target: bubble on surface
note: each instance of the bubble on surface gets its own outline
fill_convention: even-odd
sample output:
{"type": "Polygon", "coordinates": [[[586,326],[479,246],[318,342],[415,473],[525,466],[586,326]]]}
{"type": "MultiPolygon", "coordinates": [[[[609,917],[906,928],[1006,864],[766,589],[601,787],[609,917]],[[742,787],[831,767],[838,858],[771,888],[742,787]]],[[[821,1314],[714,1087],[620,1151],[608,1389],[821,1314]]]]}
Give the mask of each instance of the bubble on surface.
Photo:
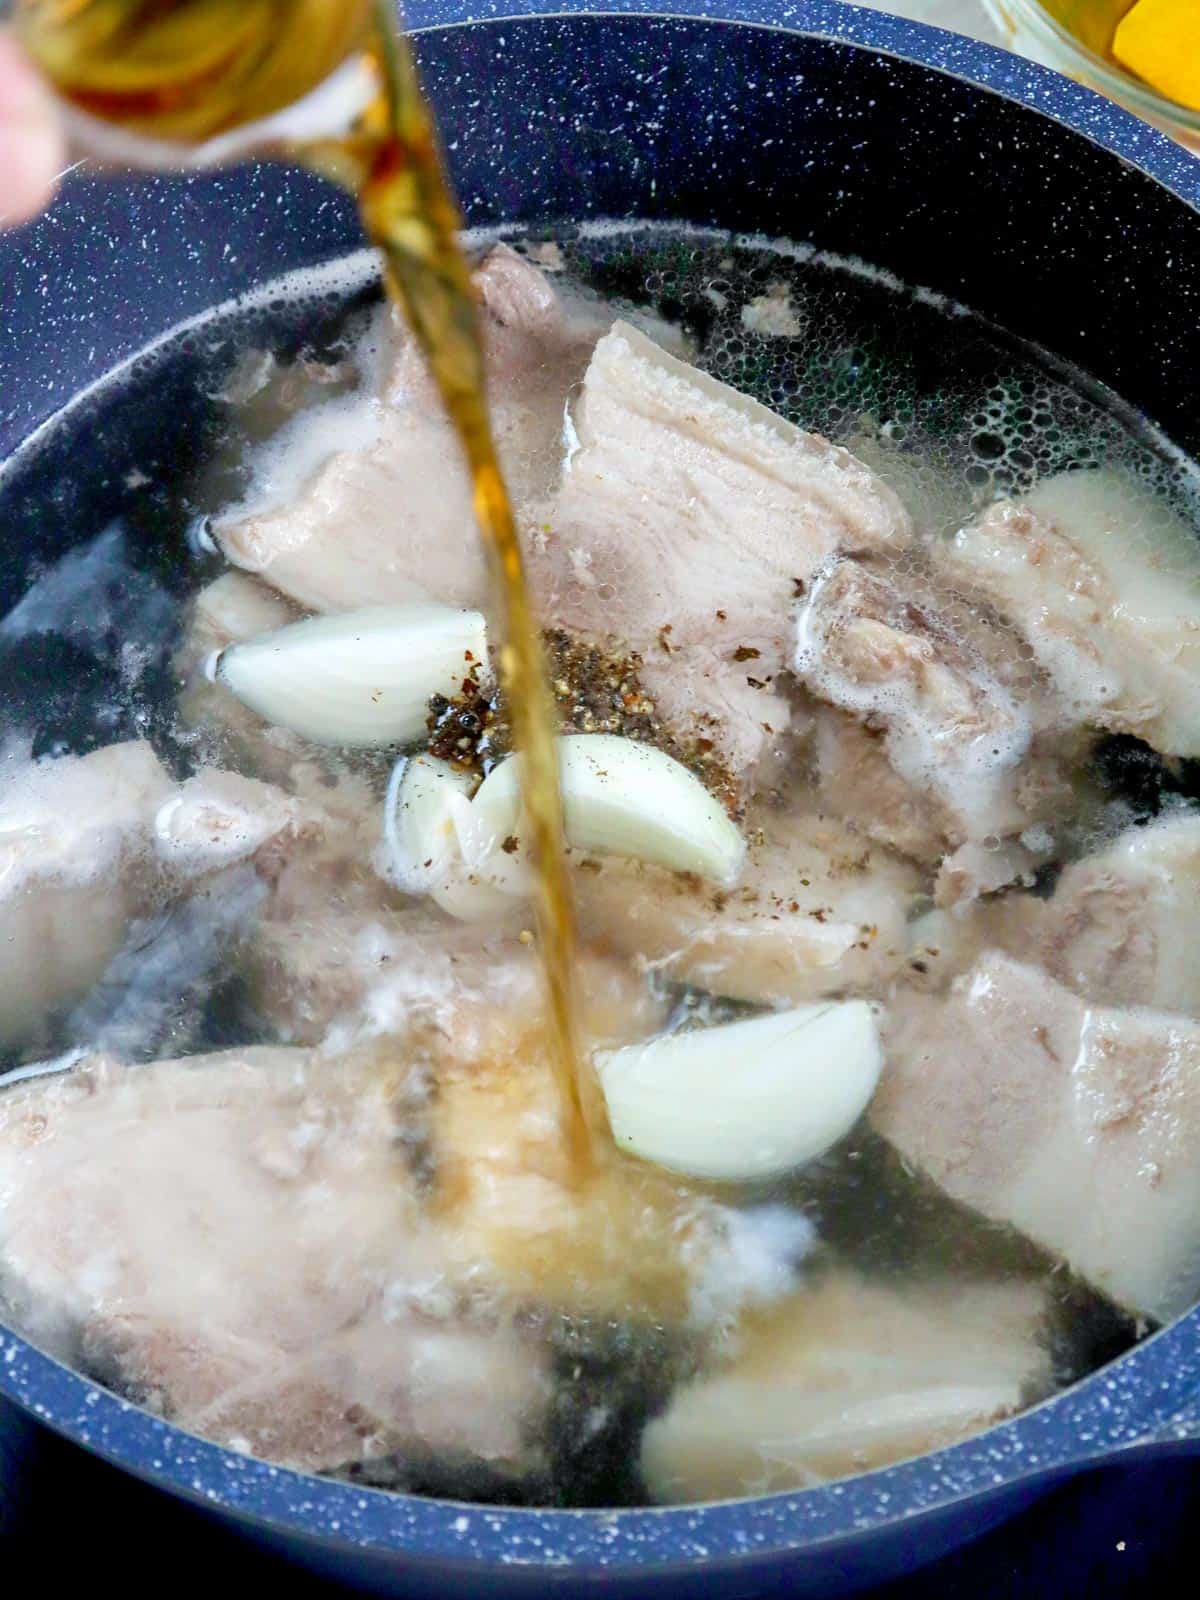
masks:
{"type": "Polygon", "coordinates": [[[1170,443],[1098,385],[989,327],[965,308],[930,291],[908,288],[888,272],[800,244],[654,225],[632,226],[588,224],[564,248],[571,271],[589,284],[682,321],[697,342],[698,365],[795,422],[848,446],[897,490],[924,534],[946,535],[992,501],[1024,494],[1040,479],[1062,471],[1116,466],[1200,526],[1200,473],[1170,443]],[[784,338],[746,313],[766,300],[788,306],[801,336],[784,338]]]}

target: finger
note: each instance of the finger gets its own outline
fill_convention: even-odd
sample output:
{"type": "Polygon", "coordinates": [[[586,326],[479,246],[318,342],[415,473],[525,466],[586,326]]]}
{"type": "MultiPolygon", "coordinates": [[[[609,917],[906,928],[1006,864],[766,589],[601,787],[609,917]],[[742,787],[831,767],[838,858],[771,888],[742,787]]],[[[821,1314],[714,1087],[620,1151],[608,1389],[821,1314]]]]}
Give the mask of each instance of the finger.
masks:
{"type": "Polygon", "coordinates": [[[49,201],[59,174],[65,165],[65,142],[57,111],[50,93],[10,34],[0,32],[0,224],[27,220],[49,201]]]}

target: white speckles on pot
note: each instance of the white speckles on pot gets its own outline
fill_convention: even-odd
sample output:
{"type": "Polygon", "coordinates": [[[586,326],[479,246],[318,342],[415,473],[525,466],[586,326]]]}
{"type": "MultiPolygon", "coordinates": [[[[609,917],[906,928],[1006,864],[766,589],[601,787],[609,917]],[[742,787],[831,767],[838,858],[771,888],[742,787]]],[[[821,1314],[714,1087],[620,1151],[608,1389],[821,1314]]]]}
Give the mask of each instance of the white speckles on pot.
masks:
{"type": "MultiPolygon", "coordinates": [[[[972,1442],[899,1467],[816,1490],[721,1506],[658,1511],[558,1513],[472,1508],[374,1492],[308,1478],[222,1451],[100,1391],[16,1339],[0,1347],[4,1391],[72,1437],[87,1435],[92,1449],[181,1494],[247,1518],[324,1540],[331,1555],[346,1564],[354,1547],[395,1554],[397,1586],[412,1594],[437,1592],[414,1587],[403,1560],[407,1554],[536,1574],[565,1569],[628,1578],[631,1590],[643,1589],[649,1569],[738,1561],[761,1561],[763,1575],[787,1569],[789,1555],[816,1541],[853,1534],[877,1538],[882,1529],[928,1517],[930,1553],[944,1547],[944,1519],[964,1501],[972,1504],[971,1531],[998,1517],[1004,1501],[992,1499],[988,1510],[977,1499],[1040,1476],[1048,1480],[1125,1447],[1175,1440],[1194,1446],[1200,1415],[1200,1340],[1186,1322],[1152,1339],[1099,1376],[972,1442]]],[[[12,1440],[16,1411],[0,1411],[0,1444],[12,1440]]],[[[803,1560],[809,1577],[816,1571],[812,1551],[803,1560]]]]}

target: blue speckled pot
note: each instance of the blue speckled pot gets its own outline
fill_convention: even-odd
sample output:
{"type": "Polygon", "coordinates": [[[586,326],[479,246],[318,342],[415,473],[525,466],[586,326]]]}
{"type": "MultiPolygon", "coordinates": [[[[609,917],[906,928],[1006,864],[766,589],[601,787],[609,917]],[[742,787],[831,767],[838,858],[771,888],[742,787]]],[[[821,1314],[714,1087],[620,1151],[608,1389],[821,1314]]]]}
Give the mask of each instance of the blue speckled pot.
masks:
{"type": "MultiPolygon", "coordinates": [[[[952,35],[841,5],[719,0],[715,8],[673,0],[671,18],[642,16],[618,3],[598,17],[565,0],[544,17],[536,4],[499,0],[470,28],[452,5],[410,5],[432,93],[442,109],[457,180],[472,222],[594,216],[673,218],[806,240],[886,266],[907,282],[933,287],[1084,368],[1141,408],[1187,449],[1200,454],[1200,214],[1200,165],[1128,115],[1048,72],[952,35]]],[[[116,1464],[203,1505],[313,1567],[399,1595],[669,1592],[719,1596],[843,1593],[936,1556],[999,1521],[1058,1479],[1092,1464],[1196,1447],[1200,1434],[1200,1312],[1193,1313],[1091,1379],[973,1442],[825,1489],[692,1509],[590,1513],[484,1509],[367,1492],[282,1471],[190,1437],[83,1381],[18,1338],[0,1331],[0,1394],[116,1464]]],[[[0,242],[0,457],[82,386],[176,322],[287,268],[327,259],[358,241],[351,208],[305,175],[269,170],[111,187],[77,179],[46,219],[0,242]]]]}

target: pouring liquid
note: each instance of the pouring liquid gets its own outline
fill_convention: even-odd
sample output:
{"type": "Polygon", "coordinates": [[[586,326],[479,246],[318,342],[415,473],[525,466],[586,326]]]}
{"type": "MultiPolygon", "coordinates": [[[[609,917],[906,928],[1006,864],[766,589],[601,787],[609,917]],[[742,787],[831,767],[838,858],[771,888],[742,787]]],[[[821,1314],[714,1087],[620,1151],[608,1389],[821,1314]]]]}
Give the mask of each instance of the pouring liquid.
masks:
{"type": "Polygon", "coordinates": [[[551,1055],[563,1103],[569,1167],[581,1179],[591,1167],[593,1137],[604,1123],[598,1090],[583,1065],[576,1028],[574,911],[567,870],[555,741],[556,721],[512,509],[495,449],[487,406],[482,343],[470,270],[457,241],[462,220],[444,173],[437,135],[407,40],[396,30],[388,0],[30,0],[19,0],[16,21],[21,40],[64,98],[86,113],[148,139],[198,142],[264,119],[304,98],[356,52],[370,64],[377,90],[347,133],[292,142],[290,154],[355,193],[366,234],[383,254],[385,286],[419,342],[461,443],[472,482],[473,502],[505,621],[499,668],[521,761],[521,792],[534,856],[538,942],[548,1001],[551,1055]]]}

